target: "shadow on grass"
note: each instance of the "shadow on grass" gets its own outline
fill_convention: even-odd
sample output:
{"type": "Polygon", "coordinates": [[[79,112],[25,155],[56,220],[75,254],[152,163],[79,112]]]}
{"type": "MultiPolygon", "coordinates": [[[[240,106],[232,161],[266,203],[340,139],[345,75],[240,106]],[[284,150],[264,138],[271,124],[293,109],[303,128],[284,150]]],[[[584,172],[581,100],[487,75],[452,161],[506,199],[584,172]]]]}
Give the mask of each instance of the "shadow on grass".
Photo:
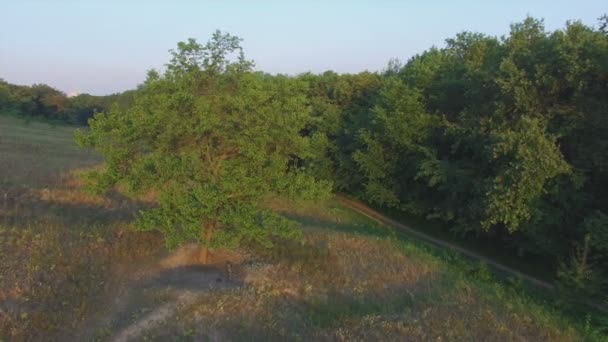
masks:
{"type": "Polygon", "coordinates": [[[217,267],[206,265],[187,265],[183,266],[178,266],[173,268],[165,269],[158,273],[144,279],[134,287],[147,289],[152,288],[181,289],[182,290],[202,290],[218,288],[224,288],[237,286],[238,284],[230,279],[217,267]]]}
{"type": "Polygon", "coordinates": [[[299,223],[305,227],[314,227],[338,232],[349,233],[360,235],[376,237],[394,237],[396,234],[394,230],[384,226],[363,218],[358,222],[354,222],[342,223],[319,218],[311,215],[307,215],[285,212],[280,213],[290,219],[299,223]]]}
{"type": "Polygon", "coordinates": [[[321,296],[308,296],[300,298],[289,295],[283,295],[279,297],[269,297],[270,301],[266,303],[268,312],[272,315],[249,315],[245,312],[230,316],[217,328],[226,333],[223,337],[227,339],[242,340],[287,340],[292,339],[314,340],[319,338],[318,333],[338,330],[343,326],[353,325],[367,317],[380,317],[387,320],[399,319],[412,313],[414,317],[419,315],[416,309],[425,306],[436,297],[439,286],[428,289],[427,283],[443,282],[433,275],[424,277],[413,283],[405,284],[384,291],[360,293],[355,293],[348,289],[334,287],[321,296]]]}
{"type": "Polygon", "coordinates": [[[439,293],[445,294],[448,290],[447,285],[447,275],[441,272],[425,275],[413,283],[401,284],[386,288],[381,291],[371,292],[363,294],[346,293],[341,289],[335,289],[329,292],[323,299],[301,301],[300,306],[304,307],[307,315],[315,326],[322,328],[330,327],[352,319],[360,319],[370,316],[396,317],[412,311],[415,307],[429,303],[439,298],[439,293]]]}
{"type": "Polygon", "coordinates": [[[145,315],[154,312],[160,313],[164,310],[171,310],[165,305],[180,304],[180,296],[195,296],[218,290],[236,288],[242,284],[228,278],[220,268],[208,265],[193,264],[163,269],[128,285],[122,292],[113,299],[113,306],[105,316],[95,322],[90,323],[92,327],[83,340],[95,339],[91,336],[100,330],[106,330],[110,336],[126,328],[135,323],[145,315]]]}
{"type": "Polygon", "coordinates": [[[32,194],[23,194],[13,201],[9,201],[0,208],[0,224],[4,224],[14,226],[27,225],[33,222],[49,222],[61,224],[69,229],[80,229],[84,227],[90,229],[122,223],[127,223],[133,221],[140,210],[150,206],[146,203],[135,201],[115,191],[106,196],[109,202],[105,205],[88,202],[44,200],[32,194]]]}

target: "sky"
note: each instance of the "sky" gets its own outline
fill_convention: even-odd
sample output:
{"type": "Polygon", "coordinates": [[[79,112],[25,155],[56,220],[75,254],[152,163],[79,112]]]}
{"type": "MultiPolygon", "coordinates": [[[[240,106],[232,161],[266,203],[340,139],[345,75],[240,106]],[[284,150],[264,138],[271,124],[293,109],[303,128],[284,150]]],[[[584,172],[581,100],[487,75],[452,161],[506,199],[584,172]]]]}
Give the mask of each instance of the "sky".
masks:
{"type": "Polygon", "coordinates": [[[256,62],[256,69],[271,73],[297,74],[303,72],[322,72],[328,70],[344,73],[382,70],[391,58],[407,59],[433,46],[442,47],[445,39],[465,30],[500,36],[508,34],[510,24],[521,21],[528,15],[543,19],[548,30],[563,28],[567,20],[579,20],[594,27],[599,17],[608,11],[608,2],[596,0],[511,0],[507,1],[473,0],[446,1],[432,0],[318,1],[312,0],[290,1],[242,0],[184,1],[122,0],[0,0],[0,79],[18,84],[46,83],[67,93],[77,92],[103,95],[134,88],[144,80],[148,69],[161,68],[169,59],[168,50],[175,47],[177,43],[191,37],[205,43],[215,29],[220,29],[242,38],[246,56],[256,62]]]}

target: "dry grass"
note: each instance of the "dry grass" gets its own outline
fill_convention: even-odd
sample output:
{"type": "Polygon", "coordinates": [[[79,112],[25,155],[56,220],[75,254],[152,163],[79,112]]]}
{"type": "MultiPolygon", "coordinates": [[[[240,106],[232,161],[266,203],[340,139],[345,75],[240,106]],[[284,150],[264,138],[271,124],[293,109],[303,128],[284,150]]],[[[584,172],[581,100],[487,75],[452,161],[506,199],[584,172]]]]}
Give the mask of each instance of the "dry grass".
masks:
{"type": "Polygon", "coordinates": [[[144,241],[140,235],[125,234],[120,238],[107,237],[97,232],[86,233],[70,231],[61,225],[41,222],[40,224],[21,227],[0,228],[1,261],[0,268],[0,329],[14,340],[40,338],[49,338],[54,335],[69,334],[80,327],[89,315],[94,313],[115,287],[121,286],[111,274],[123,273],[116,264],[125,265],[145,255],[152,255],[159,240],[151,237],[144,241]]]}
{"type": "Polygon", "coordinates": [[[120,283],[121,275],[140,260],[157,253],[163,241],[156,235],[130,232],[128,221],[137,205],[119,198],[115,199],[85,195],[80,189],[80,183],[70,170],[99,163],[100,159],[90,152],[79,149],[74,143],[71,129],[33,122],[29,124],[14,118],[0,116],[0,341],[3,337],[13,340],[61,339],[62,335],[78,329],[120,283]]]}
{"type": "Polygon", "coordinates": [[[409,243],[396,240],[389,235],[382,237],[342,232],[350,225],[354,231],[367,232],[361,227],[376,228],[373,223],[345,211],[334,204],[318,205],[307,204],[309,208],[290,209],[282,204],[281,211],[291,214],[305,224],[305,242],[296,245],[290,244],[276,252],[282,257],[270,262],[268,258],[249,260],[242,273],[244,285],[240,288],[204,294],[193,304],[185,307],[158,329],[149,332],[145,338],[162,340],[172,338],[188,340],[353,340],[435,341],[439,340],[488,341],[577,341],[586,339],[580,329],[572,323],[513,290],[494,282],[483,282],[457,269],[447,266],[444,261],[409,243]],[[312,213],[308,220],[306,211],[312,213]]]}

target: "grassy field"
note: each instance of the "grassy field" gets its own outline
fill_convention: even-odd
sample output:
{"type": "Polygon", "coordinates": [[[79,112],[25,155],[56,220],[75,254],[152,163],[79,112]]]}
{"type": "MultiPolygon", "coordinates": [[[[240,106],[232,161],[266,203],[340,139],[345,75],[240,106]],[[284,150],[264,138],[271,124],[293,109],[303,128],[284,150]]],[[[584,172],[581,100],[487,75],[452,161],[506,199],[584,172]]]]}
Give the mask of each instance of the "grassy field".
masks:
{"type": "Polygon", "coordinates": [[[2,172],[0,185],[4,187],[46,187],[70,170],[88,166],[99,162],[99,158],[93,154],[77,147],[73,141],[73,128],[53,125],[37,122],[27,122],[14,117],[0,116],[0,165],[2,172]]]}
{"type": "Polygon", "coordinates": [[[78,149],[72,141],[72,129],[0,117],[0,340],[108,340],[127,336],[155,340],[405,340],[563,341],[605,340],[595,317],[584,315],[578,318],[567,316],[550,303],[529,294],[520,283],[496,280],[483,265],[472,265],[449,253],[423,247],[339,205],[337,201],[293,204],[279,199],[269,199],[267,205],[300,222],[304,230],[304,241],[277,244],[273,251],[242,250],[234,252],[214,251],[214,267],[194,267],[188,249],[172,252],[165,250],[161,237],[155,234],[132,231],[129,222],[142,203],[128,199],[116,191],[102,198],[84,194],[76,170],[97,165],[101,161],[94,154],[78,149]]]}
{"type": "Polygon", "coordinates": [[[112,294],[120,285],[120,278],[124,268],[157,252],[162,242],[156,235],[130,233],[128,223],[136,206],[119,196],[100,198],[85,195],[80,189],[80,183],[71,171],[100,163],[100,158],[90,152],[79,149],[73,141],[73,128],[58,127],[36,122],[27,123],[13,117],[0,117],[0,340],[61,340],[66,336],[73,336],[112,294]]]}

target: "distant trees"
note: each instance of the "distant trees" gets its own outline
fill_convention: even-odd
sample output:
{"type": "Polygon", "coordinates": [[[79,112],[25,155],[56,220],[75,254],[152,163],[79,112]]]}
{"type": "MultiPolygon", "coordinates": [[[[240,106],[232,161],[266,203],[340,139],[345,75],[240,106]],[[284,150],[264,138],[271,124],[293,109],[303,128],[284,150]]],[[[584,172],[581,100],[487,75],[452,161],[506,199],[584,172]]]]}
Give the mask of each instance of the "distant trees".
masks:
{"type": "Polygon", "coordinates": [[[82,94],[69,98],[69,102],[68,115],[70,122],[82,125],[87,125],[88,120],[92,118],[96,113],[101,112],[109,111],[113,105],[123,110],[124,110],[132,105],[134,97],[138,90],[134,90],[129,90],[119,93],[102,96],[97,96],[86,94],[82,94]]]}
{"type": "MultiPolygon", "coordinates": [[[[91,184],[102,191],[121,183],[133,194],[154,191],[158,193],[158,206],[144,211],[137,222],[141,229],[162,231],[169,247],[189,242],[197,242],[206,247],[235,246],[245,243],[269,246],[278,238],[297,237],[299,233],[291,221],[265,208],[260,202],[269,194],[280,193],[296,198],[322,196],[329,193],[329,182],[317,180],[303,170],[306,160],[314,155],[312,139],[300,133],[313,121],[306,97],[306,82],[283,76],[272,77],[251,71],[253,63],[244,57],[238,37],[216,31],[208,43],[202,45],[193,39],[179,43],[164,74],[152,70],[130,109],[124,110],[116,107],[105,114],[98,114],[90,122],[90,133],[79,133],[78,140],[82,145],[93,147],[106,157],[105,169],[90,173],[91,184]]],[[[200,258],[207,261],[207,248],[200,258]]]]}
{"type": "Polygon", "coordinates": [[[95,96],[87,94],[83,94],[70,98],[64,93],[44,84],[37,84],[30,86],[21,86],[8,83],[0,79],[0,115],[5,114],[20,116],[26,118],[34,118],[71,124],[86,125],[89,118],[93,117],[94,113],[108,110],[112,104],[117,104],[123,108],[129,106],[135,90],[126,91],[122,93],[105,96],[95,96]]]}

